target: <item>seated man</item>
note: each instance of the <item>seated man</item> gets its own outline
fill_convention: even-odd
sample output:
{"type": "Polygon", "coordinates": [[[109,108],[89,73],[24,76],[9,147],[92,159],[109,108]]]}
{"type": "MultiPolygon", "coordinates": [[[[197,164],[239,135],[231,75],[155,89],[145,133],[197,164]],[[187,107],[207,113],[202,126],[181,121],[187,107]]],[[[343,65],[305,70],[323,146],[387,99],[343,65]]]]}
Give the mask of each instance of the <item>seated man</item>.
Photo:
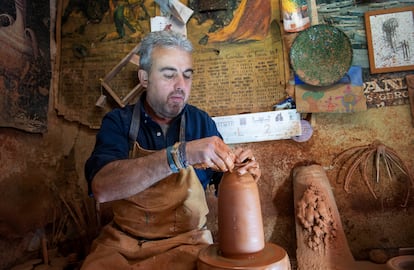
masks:
{"type": "Polygon", "coordinates": [[[199,250],[212,243],[211,232],[205,227],[208,210],[204,191],[210,182],[220,180],[222,173],[233,170],[235,164],[248,160],[242,167],[236,167],[239,174],[251,173],[257,181],[262,173],[250,150],[238,148],[233,150],[223,142],[214,122],[207,113],[187,103],[189,98],[193,73],[192,64],[192,44],[183,35],[168,31],[150,32],[142,41],[139,52],[140,60],[139,79],[145,90],[136,104],[113,110],[104,117],[101,127],[97,135],[95,147],[85,166],[85,173],[91,194],[99,203],[113,201],[113,221],[104,227],[101,233],[94,242],[90,253],[85,260],[81,269],[195,269],[199,250]]]}

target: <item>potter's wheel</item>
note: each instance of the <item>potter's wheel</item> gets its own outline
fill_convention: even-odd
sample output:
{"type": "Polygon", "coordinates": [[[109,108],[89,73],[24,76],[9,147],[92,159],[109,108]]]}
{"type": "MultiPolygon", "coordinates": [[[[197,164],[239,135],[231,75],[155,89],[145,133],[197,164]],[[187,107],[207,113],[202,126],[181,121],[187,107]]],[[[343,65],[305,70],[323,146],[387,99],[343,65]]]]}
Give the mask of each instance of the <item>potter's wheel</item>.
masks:
{"type": "Polygon", "coordinates": [[[265,270],[291,269],[288,256],[285,250],[279,246],[272,243],[266,243],[264,248],[262,251],[252,254],[248,254],[235,258],[221,257],[218,244],[210,245],[200,251],[198,259],[198,270],[205,270],[236,269],[265,270]]]}

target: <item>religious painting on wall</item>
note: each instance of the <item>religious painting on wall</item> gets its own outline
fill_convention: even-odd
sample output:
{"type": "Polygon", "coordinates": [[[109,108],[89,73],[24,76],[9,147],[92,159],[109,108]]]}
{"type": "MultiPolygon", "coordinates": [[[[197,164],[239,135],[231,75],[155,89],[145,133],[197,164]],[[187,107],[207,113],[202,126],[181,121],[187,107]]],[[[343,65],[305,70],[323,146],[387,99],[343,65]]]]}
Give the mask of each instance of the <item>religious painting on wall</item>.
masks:
{"type": "Polygon", "coordinates": [[[50,84],[51,78],[50,35],[52,18],[50,18],[50,0],[31,1],[21,0],[1,0],[0,5],[0,108],[0,127],[10,127],[34,133],[43,133],[47,131],[47,116],[50,84]]]}
{"type": "Polygon", "coordinates": [[[248,0],[234,1],[221,1],[225,5],[220,8],[216,1],[197,1],[199,8],[194,16],[193,24],[189,26],[189,37],[197,45],[194,57],[195,72],[192,95],[190,99],[191,103],[205,110],[214,116],[259,112],[272,110],[274,105],[286,97],[285,88],[285,59],[281,34],[283,26],[279,24],[280,20],[280,12],[279,1],[271,0],[248,0]],[[226,8],[225,2],[231,9],[226,8]],[[190,29],[203,29],[197,31],[190,29]],[[216,8],[211,8],[212,4],[216,8]]]}
{"type": "MultiPolygon", "coordinates": [[[[99,128],[100,122],[105,113],[117,105],[112,99],[108,98],[101,85],[101,81],[109,71],[119,63],[140,41],[143,34],[149,31],[148,22],[155,12],[155,3],[145,7],[144,1],[133,1],[93,0],[82,1],[72,0],[61,1],[57,9],[62,15],[57,26],[57,33],[60,37],[59,81],[56,94],[55,107],[58,113],[68,120],[79,122],[93,128],[99,128]],[[101,96],[106,97],[103,101],[97,101],[101,96]]],[[[137,81],[136,66],[126,65],[121,73],[111,81],[112,86],[120,97],[125,96],[137,81]]]]}
{"type": "MultiPolygon", "coordinates": [[[[194,44],[194,75],[190,103],[203,109],[213,116],[225,115],[246,112],[255,112],[271,110],[275,104],[285,97],[285,82],[284,57],[280,26],[279,0],[259,0],[203,1],[197,0],[181,1],[170,1],[171,6],[184,5],[192,12],[185,26],[187,36],[194,44]]],[[[118,106],[101,85],[102,80],[134,49],[144,35],[151,30],[151,20],[160,16],[165,16],[159,1],[144,1],[140,0],[118,1],[111,0],[89,1],[68,0],[65,5],[60,6],[62,17],[60,27],[60,64],[59,85],[55,106],[59,114],[71,121],[77,121],[92,128],[99,128],[102,117],[108,111],[118,106]],[[101,101],[103,96],[107,96],[105,105],[101,101]]],[[[137,65],[127,64],[110,82],[111,88],[122,101],[137,84],[137,65]]]]}

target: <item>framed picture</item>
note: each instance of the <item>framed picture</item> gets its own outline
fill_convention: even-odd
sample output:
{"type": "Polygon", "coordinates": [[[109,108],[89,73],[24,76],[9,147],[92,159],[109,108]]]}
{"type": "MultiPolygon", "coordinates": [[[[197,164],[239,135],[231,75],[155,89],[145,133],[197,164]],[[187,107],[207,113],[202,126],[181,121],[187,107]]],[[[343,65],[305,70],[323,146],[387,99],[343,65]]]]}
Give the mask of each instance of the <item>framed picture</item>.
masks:
{"type": "Polygon", "coordinates": [[[365,22],[369,61],[371,73],[380,73],[401,71],[414,70],[414,21],[413,16],[414,10],[414,6],[405,7],[367,11],[365,14],[365,22]]]}

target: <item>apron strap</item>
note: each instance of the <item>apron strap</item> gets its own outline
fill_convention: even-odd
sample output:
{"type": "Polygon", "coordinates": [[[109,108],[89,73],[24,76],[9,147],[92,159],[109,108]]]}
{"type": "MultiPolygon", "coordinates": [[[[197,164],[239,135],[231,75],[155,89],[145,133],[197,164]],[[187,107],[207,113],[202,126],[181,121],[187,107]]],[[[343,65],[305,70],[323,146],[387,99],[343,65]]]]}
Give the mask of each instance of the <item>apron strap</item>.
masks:
{"type": "Polygon", "coordinates": [[[185,114],[184,112],[181,116],[180,128],[179,141],[183,143],[184,141],[185,143],[185,133],[186,127],[185,114]]]}
{"type": "Polygon", "coordinates": [[[141,113],[140,108],[140,102],[141,104],[140,98],[135,105],[133,111],[133,113],[129,131],[130,151],[133,147],[135,142],[138,135],[139,128],[140,124],[140,117],[141,113]]]}

